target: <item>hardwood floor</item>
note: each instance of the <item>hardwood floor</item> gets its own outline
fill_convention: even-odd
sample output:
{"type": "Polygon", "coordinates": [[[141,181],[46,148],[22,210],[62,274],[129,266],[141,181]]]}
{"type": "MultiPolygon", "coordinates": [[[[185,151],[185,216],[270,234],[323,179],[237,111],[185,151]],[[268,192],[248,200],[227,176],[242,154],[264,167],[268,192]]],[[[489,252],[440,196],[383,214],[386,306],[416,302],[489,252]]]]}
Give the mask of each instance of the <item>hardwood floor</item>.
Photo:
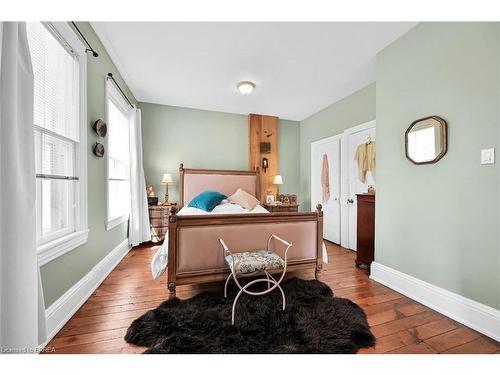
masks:
{"type": "MultiPolygon", "coordinates": [[[[355,268],[354,263],[355,253],[332,244],[328,244],[329,264],[325,265],[321,280],[329,285],[337,296],[351,299],[365,310],[373,333],[377,338],[377,344],[375,348],[361,350],[360,353],[500,353],[500,344],[491,339],[448,318],[370,279],[365,271],[355,268]]],[[[158,246],[149,245],[136,248],[132,250],[47,346],[54,348],[54,353],[141,353],[146,349],[128,344],[122,339],[131,322],[145,312],[155,307],[167,298],[166,275],[157,280],[152,280],[150,270],[150,260],[158,246]]],[[[205,289],[222,290],[222,284],[211,284],[202,286],[181,286],[176,289],[179,299],[187,298],[205,289]]],[[[312,278],[313,274],[307,275],[302,274],[297,276],[312,278]]]]}

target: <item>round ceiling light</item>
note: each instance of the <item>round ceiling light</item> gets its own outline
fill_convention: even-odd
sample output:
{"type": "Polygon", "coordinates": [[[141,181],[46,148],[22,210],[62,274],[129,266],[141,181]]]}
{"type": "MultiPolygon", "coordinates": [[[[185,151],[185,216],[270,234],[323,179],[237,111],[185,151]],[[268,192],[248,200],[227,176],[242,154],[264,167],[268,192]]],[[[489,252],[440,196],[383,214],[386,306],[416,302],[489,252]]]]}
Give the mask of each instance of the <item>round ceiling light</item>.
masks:
{"type": "Polygon", "coordinates": [[[250,94],[255,88],[255,84],[253,82],[247,81],[242,81],[237,84],[237,87],[241,94],[246,95],[250,94]]]}

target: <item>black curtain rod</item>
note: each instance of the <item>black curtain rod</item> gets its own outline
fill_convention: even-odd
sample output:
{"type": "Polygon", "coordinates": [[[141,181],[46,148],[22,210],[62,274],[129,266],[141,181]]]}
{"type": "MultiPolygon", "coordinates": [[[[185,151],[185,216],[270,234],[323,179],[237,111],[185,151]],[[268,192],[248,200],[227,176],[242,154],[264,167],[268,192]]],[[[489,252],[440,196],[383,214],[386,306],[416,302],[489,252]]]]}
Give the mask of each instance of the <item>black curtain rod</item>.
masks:
{"type": "Polygon", "coordinates": [[[134,106],[130,101],[113,76],[113,74],[112,73],[108,73],[107,79],[112,79],[114,83],[117,87],[121,93],[122,95],[126,100],[131,107],[134,108],[134,106]]]}
{"type": "Polygon", "coordinates": [[[92,54],[94,57],[98,57],[99,56],[98,54],[92,47],[84,36],[79,29],[75,23],[76,22],[71,21],[71,22],[74,27],[78,32],[81,36],[87,45],[89,47],[85,49],[85,52],[92,52],[92,54]]]}

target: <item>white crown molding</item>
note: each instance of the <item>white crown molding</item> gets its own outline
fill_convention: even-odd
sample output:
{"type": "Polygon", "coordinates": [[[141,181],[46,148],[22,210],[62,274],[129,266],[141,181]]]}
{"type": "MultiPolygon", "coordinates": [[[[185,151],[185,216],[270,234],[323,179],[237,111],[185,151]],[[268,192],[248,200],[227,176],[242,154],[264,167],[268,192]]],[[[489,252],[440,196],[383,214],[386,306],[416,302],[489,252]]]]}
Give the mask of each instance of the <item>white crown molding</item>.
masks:
{"type": "Polygon", "coordinates": [[[498,310],[447,290],[436,286],[376,262],[371,263],[371,273],[370,278],[392,289],[445,315],[450,318],[459,322],[477,331],[500,342],[500,310],[498,310]]]}
{"type": "Polygon", "coordinates": [[[131,248],[128,243],[128,239],[125,239],[119,244],[103,259],[96,265],[81,279],[67,291],[56,301],[46,309],[46,318],[47,340],[41,347],[45,347],[49,342],[88,299],[91,295],[123,258],[131,248]]]}

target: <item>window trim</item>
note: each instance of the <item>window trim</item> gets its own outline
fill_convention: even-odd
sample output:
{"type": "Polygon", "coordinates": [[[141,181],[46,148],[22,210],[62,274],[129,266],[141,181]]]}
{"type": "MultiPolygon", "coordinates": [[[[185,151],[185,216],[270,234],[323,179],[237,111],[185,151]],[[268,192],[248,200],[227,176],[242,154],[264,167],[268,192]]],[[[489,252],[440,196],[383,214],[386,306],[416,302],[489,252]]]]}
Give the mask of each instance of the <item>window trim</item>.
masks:
{"type": "Polygon", "coordinates": [[[64,22],[42,22],[56,38],[66,45],[78,58],[79,66],[79,89],[80,93],[79,108],[79,142],[75,145],[76,163],[76,173],[79,178],[79,188],[74,191],[77,195],[76,202],[80,204],[78,215],[75,215],[75,231],[52,240],[37,246],[38,261],[40,266],[45,264],[82,245],[87,242],[89,230],[88,225],[88,204],[87,181],[87,129],[86,125],[87,121],[87,69],[85,47],[68,23],[64,22]]]}
{"type": "MultiPolygon", "coordinates": [[[[106,123],[109,124],[109,110],[108,101],[111,100],[118,109],[123,112],[127,112],[130,108],[114,83],[112,82],[107,77],[104,79],[105,91],[105,113],[106,123]]],[[[108,231],[128,221],[131,213],[114,218],[110,218],[109,205],[110,201],[109,194],[109,152],[105,152],[105,169],[106,199],[106,206],[105,229],[108,231]]],[[[105,149],[109,151],[109,141],[110,135],[109,133],[105,140],[105,149]]],[[[130,136],[130,130],[129,132],[129,138],[130,136]]],[[[130,127],[130,120],[129,125],[130,127]]]]}

